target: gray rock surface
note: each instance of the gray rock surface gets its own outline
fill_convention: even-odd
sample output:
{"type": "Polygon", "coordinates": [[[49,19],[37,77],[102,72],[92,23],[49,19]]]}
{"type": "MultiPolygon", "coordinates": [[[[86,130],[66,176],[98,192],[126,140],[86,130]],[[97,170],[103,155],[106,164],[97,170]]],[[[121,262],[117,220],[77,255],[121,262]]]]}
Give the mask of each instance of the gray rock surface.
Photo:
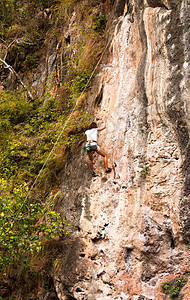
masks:
{"type": "Polygon", "coordinates": [[[72,239],[80,241],[67,258],[54,278],[58,299],[91,299],[163,299],[160,289],[160,283],[171,273],[176,274],[188,265],[189,257],[188,247],[190,235],[189,212],[190,197],[189,166],[189,110],[190,102],[187,77],[189,68],[188,37],[188,1],[121,1],[117,0],[110,37],[111,42],[107,59],[102,62],[100,70],[94,81],[88,100],[89,105],[95,107],[95,117],[100,127],[107,119],[107,128],[99,134],[99,144],[108,154],[113,170],[111,174],[105,175],[102,157],[95,155],[95,170],[98,177],[91,178],[84,147],[80,149],[80,158],[71,159],[63,171],[61,190],[64,196],[60,206],[63,216],[73,224],[72,239]]]}

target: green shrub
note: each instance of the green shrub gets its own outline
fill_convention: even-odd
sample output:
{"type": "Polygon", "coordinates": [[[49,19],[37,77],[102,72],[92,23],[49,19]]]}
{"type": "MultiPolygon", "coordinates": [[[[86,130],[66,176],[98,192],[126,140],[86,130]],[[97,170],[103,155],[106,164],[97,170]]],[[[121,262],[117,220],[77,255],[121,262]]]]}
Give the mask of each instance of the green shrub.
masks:
{"type": "Polygon", "coordinates": [[[19,123],[21,123],[26,119],[31,108],[31,104],[25,99],[21,97],[20,93],[16,93],[11,91],[0,91],[0,132],[1,132],[7,129],[13,128],[13,126],[19,123]]]}
{"type": "Polygon", "coordinates": [[[176,278],[174,283],[172,287],[169,292],[170,292],[170,296],[173,297],[179,296],[178,295],[182,287],[186,284],[187,280],[186,278],[182,276],[183,277],[180,277],[176,278]]]}
{"type": "Polygon", "coordinates": [[[15,259],[27,257],[29,253],[33,253],[34,249],[38,252],[41,250],[43,241],[45,240],[54,238],[55,236],[64,235],[69,233],[68,224],[61,218],[59,214],[44,205],[31,201],[31,199],[24,199],[28,190],[27,185],[23,182],[23,188],[14,188],[12,194],[8,194],[8,186],[6,180],[0,180],[0,190],[1,194],[0,201],[0,242],[1,246],[0,259],[0,267],[2,274],[0,275],[5,275],[6,270],[10,264],[14,263],[15,259]]]}
{"type": "MultiPolygon", "coordinates": [[[[0,174],[2,178],[6,178],[10,183],[10,191],[13,184],[18,184],[24,181],[28,182],[34,179],[42,167],[54,144],[60,132],[69,113],[69,111],[61,111],[57,102],[51,99],[44,105],[39,101],[39,103],[29,103],[26,99],[22,98],[20,93],[2,91],[0,94],[0,143],[1,150],[0,155],[0,174]]],[[[86,113],[78,110],[75,118],[72,118],[60,139],[58,145],[58,149],[62,144],[65,149],[77,143],[82,138],[85,127],[91,117],[86,113]]],[[[44,171],[46,174],[46,189],[43,189],[46,195],[56,183],[57,174],[60,172],[63,165],[60,160],[61,156],[65,157],[63,152],[57,161],[56,155],[53,156],[55,168],[54,169],[53,164],[47,164],[44,171]]],[[[45,179],[41,178],[41,185],[44,180],[45,179]]]]}
{"type": "Polygon", "coordinates": [[[97,16],[94,20],[94,26],[92,28],[100,34],[102,35],[104,34],[107,22],[107,17],[104,15],[99,15],[101,16],[97,16]]]}
{"type": "Polygon", "coordinates": [[[76,99],[80,94],[86,86],[90,77],[92,70],[90,69],[85,69],[80,73],[78,75],[78,72],[70,82],[70,98],[76,99]]]}
{"type": "Polygon", "coordinates": [[[162,283],[162,291],[166,294],[168,294],[173,298],[177,297],[179,295],[180,291],[185,284],[187,283],[187,277],[186,279],[183,275],[182,277],[178,277],[171,281],[169,281],[162,283]]]}
{"type": "Polygon", "coordinates": [[[163,283],[162,284],[162,289],[165,294],[170,286],[170,282],[168,281],[163,283]]]}
{"type": "Polygon", "coordinates": [[[141,176],[144,178],[146,178],[147,174],[148,174],[149,166],[145,165],[147,166],[144,166],[143,170],[141,172],[141,176]]]}

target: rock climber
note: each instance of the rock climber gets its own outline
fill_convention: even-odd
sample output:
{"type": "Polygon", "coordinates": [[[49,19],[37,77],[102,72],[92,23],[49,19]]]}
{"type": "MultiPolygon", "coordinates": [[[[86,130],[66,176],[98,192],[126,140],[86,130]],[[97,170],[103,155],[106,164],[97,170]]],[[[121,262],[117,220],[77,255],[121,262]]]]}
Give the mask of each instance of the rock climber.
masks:
{"type": "Polygon", "coordinates": [[[107,155],[104,151],[104,150],[100,148],[97,144],[97,132],[100,131],[104,130],[106,127],[106,122],[103,128],[97,128],[97,124],[94,122],[92,122],[87,128],[85,132],[87,139],[86,148],[89,159],[89,163],[92,175],[93,176],[95,176],[95,173],[93,169],[93,152],[95,152],[95,151],[99,154],[104,157],[105,169],[106,169],[105,172],[108,173],[112,171],[112,169],[108,167],[108,160],[107,155]]]}

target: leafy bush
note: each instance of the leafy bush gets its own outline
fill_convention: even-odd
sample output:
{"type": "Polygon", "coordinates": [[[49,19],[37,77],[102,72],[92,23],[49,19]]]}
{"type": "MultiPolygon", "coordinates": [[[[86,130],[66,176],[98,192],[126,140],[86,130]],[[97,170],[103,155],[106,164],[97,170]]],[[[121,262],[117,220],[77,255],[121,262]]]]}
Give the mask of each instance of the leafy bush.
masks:
{"type": "Polygon", "coordinates": [[[104,15],[99,15],[101,16],[97,16],[94,21],[94,24],[93,29],[98,32],[98,33],[102,35],[104,34],[107,22],[107,17],[104,15]]]}
{"type": "Polygon", "coordinates": [[[164,293],[166,293],[170,285],[170,282],[168,281],[163,283],[162,284],[162,289],[164,293]]]}
{"type": "Polygon", "coordinates": [[[70,82],[69,81],[70,87],[70,98],[76,99],[80,94],[86,86],[90,77],[92,70],[90,69],[85,69],[80,73],[76,73],[76,74],[70,82]]]}
{"type": "MultiPolygon", "coordinates": [[[[39,101],[39,103],[29,103],[26,99],[22,98],[20,93],[1,91],[0,96],[0,145],[1,149],[0,154],[0,174],[2,178],[6,178],[10,184],[10,191],[15,184],[19,184],[23,181],[29,181],[34,180],[44,163],[54,144],[69,113],[69,110],[65,111],[60,110],[59,103],[51,99],[44,105],[39,101]]],[[[42,184],[46,179],[46,187],[40,190],[46,194],[50,191],[53,185],[57,184],[57,175],[63,166],[60,158],[65,156],[64,152],[67,148],[76,143],[83,137],[83,132],[90,117],[86,112],[78,111],[69,123],[58,144],[58,148],[63,146],[62,155],[59,154],[59,159],[54,154],[54,162],[51,164],[47,164],[43,172],[44,178],[40,178],[42,184]]],[[[40,193],[42,197],[44,196],[40,193]]]]}
{"type": "Polygon", "coordinates": [[[173,298],[177,297],[180,292],[180,291],[182,288],[187,282],[187,277],[186,279],[183,275],[182,277],[178,277],[171,281],[169,281],[162,283],[162,291],[166,294],[168,294],[173,298]]]}
{"type": "Polygon", "coordinates": [[[4,180],[0,180],[0,190],[1,194],[0,201],[0,250],[0,268],[4,275],[8,266],[13,263],[15,259],[26,257],[35,250],[38,252],[42,249],[42,244],[44,240],[51,239],[57,236],[69,234],[68,224],[61,218],[59,214],[44,205],[33,202],[29,199],[24,198],[28,189],[26,184],[23,184],[24,194],[21,188],[14,188],[13,193],[11,194],[7,193],[8,189],[7,182],[4,180]]]}
{"type": "MultiPolygon", "coordinates": [[[[10,91],[0,91],[0,133],[7,129],[11,128],[15,125],[22,122],[26,119],[31,108],[31,104],[25,99],[21,97],[19,93],[17,93],[10,91]]],[[[1,140],[1,135],[0,138],[1,140]]]]}
{"type": "Polygon", "coordinates": [[[174,282],[173,286],[170,290],[170,294],[172,297],[176,297],[179,293],[182,287],[186,284],[187,280],[186,278],[182,276],[183,277],[180,277],[176,278],[175,282],[174,282]]]}

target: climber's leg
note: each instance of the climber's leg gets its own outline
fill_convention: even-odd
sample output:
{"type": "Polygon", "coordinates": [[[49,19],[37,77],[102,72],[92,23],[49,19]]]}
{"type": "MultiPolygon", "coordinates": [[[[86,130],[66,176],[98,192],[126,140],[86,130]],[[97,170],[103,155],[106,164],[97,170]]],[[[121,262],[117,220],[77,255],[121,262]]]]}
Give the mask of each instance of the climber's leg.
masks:
{"type": "Polygon", "coordinates": [[[93,171],[93,152],[91,151],[87,151],[87,152],[89,159],[89,163],[91,171],[92,173],[93,171]]]}
{"type": "Polygon", "coordinates": [[[108,167],[108,160],[107,155],[104,151],[103,149],[98,147],[96,151],[97,153],[104,157],[104,158],[105,167],[106,171],[112,170],[108,167]]]}

